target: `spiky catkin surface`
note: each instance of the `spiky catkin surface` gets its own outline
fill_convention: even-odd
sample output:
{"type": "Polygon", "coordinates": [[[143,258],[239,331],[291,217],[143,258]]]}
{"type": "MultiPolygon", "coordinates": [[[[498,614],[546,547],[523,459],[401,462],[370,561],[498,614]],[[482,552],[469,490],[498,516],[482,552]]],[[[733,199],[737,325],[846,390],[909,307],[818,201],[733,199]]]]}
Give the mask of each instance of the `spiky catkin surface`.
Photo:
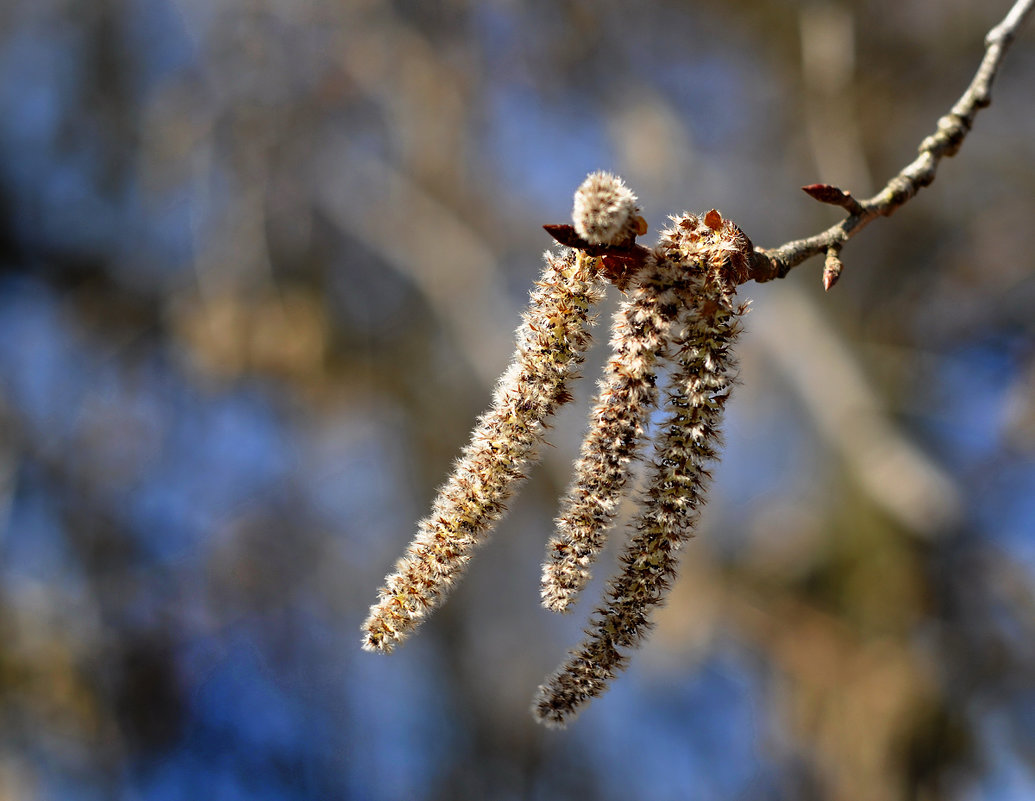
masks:
{"type": "Polygon", "coordinates": [[[438,493],[430,515],[418,524],[418,534],[385,582],[363,626],[365,649],[387,652],[400,642],[441,602],[470,559],[473,550],[506,511],[505,503],[524,476],[523,471],[538,458],[539,447],[544,440],[545,419],[570,398],[567,386],[577,374],[590,342],[591,307],[601,299],[604,289],[595,260],[578,252],[559,256],[547,254],[547,265],[536,287],[517,333],[517,349],[514,359],[498,383],[490,408],[479,420],[450,477],[438,493]]]}
{"type": "Polygon", "coordinates": [[[611,339],[612,355],[606,366],[590,416],[589,428],[574,468],[574,477],[561,503],[556,534],[549,542],[541,582],[542,603],[547,609],[566,612],[590,578],[589,567],[603,547],[644,438],[651,413],[657,403],[656,370],[681,307],[677,289],[681,279],[679,265],[666,261],[649,263],[635,278],[627,296],[615,314],[611,339]]]}
{"type": "Polygon", "coordinates": [[[649,631],[651,611],[663,602],[677,566],[677,551],[693,534],[710,477],[708,469],[721,445],[721,416],[734,379],[736,364],[733,351],[744,307],[736,305],[732,296],[736,285],[730,280],[747,248],[735,226],[727,228],[713,218],[707,226],[688,214],[671,230],[664,232],[657,252],[659,261],[679,262],[684,278],[676,287],[683,305],[678,324],[672,328],[671,355],[674,365],[667,417],[655,443],[655,452],[634,534],[620,557],[620,573],[607,586],[604,601],[591,618],[585,639],[539,690],[532,710],[538,719],[550,726],[563,726],[572,719],[586,702],[603,693],[628,662],[628,651],[638,646],[649,631]]]}

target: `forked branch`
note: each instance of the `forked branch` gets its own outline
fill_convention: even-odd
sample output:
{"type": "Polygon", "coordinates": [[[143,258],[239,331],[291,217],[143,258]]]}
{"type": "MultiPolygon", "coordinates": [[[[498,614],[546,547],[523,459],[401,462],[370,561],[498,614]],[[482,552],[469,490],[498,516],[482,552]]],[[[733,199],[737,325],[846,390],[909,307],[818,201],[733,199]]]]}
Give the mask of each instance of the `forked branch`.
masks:
{"type": "Polygon", "coordinates": [[[791,241],[774,248],[755,248],[751,259],[749,278],[760,282],[786,277],[792,268],[821,253],[827,254],[824,284],[828,290],[840,273],[839,253],[844,244],[877,217],[889,216],[934,180],[938,164],[943,157],[955,155],[969,131],[979,110],[991,103],[991,88],[1007,51],[1020,27],[1035,5],[1035,0],[1017,0],[1005,18],[985,36],[985,55],[970,85],[948,114],[938,120],[936,131],[921,142],[918,157],[896,175],[873,197],[859,201],[849,193],[836,187],[820,184],[802,187],[808,194],[818,200],[845,208],[849,214],[842,221],[811,237],[791,241]]]}

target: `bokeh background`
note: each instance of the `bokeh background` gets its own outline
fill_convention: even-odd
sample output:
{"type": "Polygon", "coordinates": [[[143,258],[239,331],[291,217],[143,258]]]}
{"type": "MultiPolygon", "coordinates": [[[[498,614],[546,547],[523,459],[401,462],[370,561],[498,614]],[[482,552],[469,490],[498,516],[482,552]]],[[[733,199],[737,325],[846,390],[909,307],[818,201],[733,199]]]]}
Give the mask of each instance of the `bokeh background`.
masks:
{"type": "Polygon", "coordinates": [[[538,608],[539,566],[604,353],[595,349],[541,464],[449,603],[391,657],[362,653],[358,628],[384,574],[404,548],[509,358],[512,334],[548,242],[539,225],[568,219],[572,192],[590,169],[616,169],[640,195],[654,236],[670,212],[719,208],[762,246],[813,233],[839,219],[796,187],[825,180],[868,195],[904,164],[965,87],[1006,4],[948,0],[780,1],[394,0],[14,0],[0,11],[0,800],[230,801],[245,799],[536,799],[1007,800],[1035,798],[1035,29],[1023,32],[959,157],[944,162],[935,184],[890,219],[877,221],[846,248],[843,281],[824,296],[817,259],[780,282],[743,288],[754,303],[712,501],[653,637],[611,691],[564,733],[538,728],[527,710],[536,686],[577,640],[601,581],[568,618],[538,608]]]}

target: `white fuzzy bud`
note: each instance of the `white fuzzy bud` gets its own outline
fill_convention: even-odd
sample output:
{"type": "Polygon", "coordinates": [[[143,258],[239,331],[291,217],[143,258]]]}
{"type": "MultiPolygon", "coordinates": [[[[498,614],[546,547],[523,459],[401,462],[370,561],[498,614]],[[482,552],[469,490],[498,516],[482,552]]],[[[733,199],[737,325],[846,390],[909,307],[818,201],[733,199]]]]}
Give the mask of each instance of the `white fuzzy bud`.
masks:
{"type": "Polygon", "coordinates": [[[618,176],[604,172],[594,172],[588,176],[575,193],[573,212],[573,221],[577,234],[591,244],[598,245],[618,244],[637,234],[639,224],[637,198],[618,176]]]}

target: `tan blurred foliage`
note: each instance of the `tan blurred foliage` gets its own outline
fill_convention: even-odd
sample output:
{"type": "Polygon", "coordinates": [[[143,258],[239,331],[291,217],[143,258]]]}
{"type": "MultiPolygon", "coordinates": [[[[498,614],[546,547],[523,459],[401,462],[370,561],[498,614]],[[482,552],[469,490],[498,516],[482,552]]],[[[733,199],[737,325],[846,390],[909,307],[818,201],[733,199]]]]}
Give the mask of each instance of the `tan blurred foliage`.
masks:
{"type": "MultiPolygon", "coordinates": [[[[122,79],[103,69],[84,78],[108,107],[114,167],[138,177],[147,209],[190,206],[189,268],[144,287],[136,268],[152,256],[102,253],[96,275],[81,276],[78,260],[55,279],[64,313],[118,363],[132,366],[134,342],[157,336],[181,361],[193,391],[267,380],[293,402],[291,424],[323,436],[378,409],[399,410],[389,428],[407,444],[397,480],[401,508],[424,506],[509,357],[511,334],[547,240],[538,227],[568,214],[571,192],[590,168],[622,173],[643,201],[653,234],[668,212],[719,207],[762,246],[813,233],[834,219],[796,189],[814,181],[841,182],[863,194],[912,158],[916,144],[961,91],[981,55],[981,37],[1003,11],[983,3],[873,0],[860,4],[717,3],[451,2],[430,8],[375,0],[205,3],[183,0],[168,7],[192,48],[192,59],[137,96],[111,87],[122,79]],[[537,116],[516,132],[526,149],[504,147],[498,126],[518,125],[497,106],[514,94],[533,98],[537,116]],[[603,144],[552,141],[536,120],[562,133],[592,123],[603,144]],[[535,183],[549,161],[555,198],[535,183]]],[[[876,222],[845,250],[846,275],[828,297],[819,290],[820,261],[797,269],[783,286],[754,286],[729,441],[738,454],[754,448],[775,476],[756,492],[754,470],[719,470],[706,536],[686,547],[684,572],[646,650],[658,659],[643,675],[673,683],[726,647],[743,649],[765,677],[758,747],[786,769],[775,797],[878,801],[965,798],[984,762],[979,715],[1016,691],[1031,693],[1035,668],[1032,578],[984,530],[982,479],[1035,458],[1033,220],[1035,214],[1035,126],[1030,109],[1033,37],[1027,30],[974,134],[933,186],[892,219],[876,222]],[[1000,406],[979,407],[999,421],[981,467],[948,463],[940,426],[968,429],[934,376],[967,349],[1008,340],[1018,368],[1000,406]],[[992,609],[1009,621],[987,626],[992,609]]],[[[81,540],[74,549],[92,577],[81,600],[48,586],[0,586],[0,706],[13,734],[0,745],[0,798],[35,798],[36,769],[20,743],[39,736],[110,766],[134,751],[135,716],[117,709],[118,671],[105,671],[123,607],[148,590],[133,570],[112,487],[131,488],[135,472],[162,450],[144,422],[118,461],[105,448],[132,415],[96,399],[68,415],[82,421],[81,449],[59,454],[4,402],[5,459],[16,466],[29,459],[52,477],[81,540]]],[[[560,419],[541,479],[519,501],[515,521],[472,570],[491,576],[459,594],[427,637],[446,666],[442,698],[475,698],[458,721],[471,736],[435,792],[442,798],[476,797],[502,763],[531,785],[549,772],[548,746],[529,720],[510,721],[513,703],[485,690],[498,674],[556,661],[572,632],[536,616],[537,562],[560,487],[568,476],[590,386],[586,381],[577,413],[560,419]],[[523,637],[490,637],[465,659],[487,607],[523,637]],[[526,575],[523,597],[499,599],[526,575]]],[[[169,629],[219,631],[249,609],[274,607],[302,586],[330,609],[359,616],[411,530],[375,542],[353,533],[395,510],[363,509],[334,536],[295,508],[228,510],[208,551],[212,597],[169,629]],[[255,564],[270,551],[296,570],[282,588],[255,564]],[[271,520],[299,550],[275,551],[271,520]]],[[[55,2],[34,5],[32,25],[68,24],[89,42],[117,36],[120,3],[87,14],[55,2]]],[[[1035,756],[1019,721],[1011,731],[1030,772],[1035,756]]],[[[120,72],[133,73],[134,54],[110,55],[120,72]]],[[[597,787],[589,771],[570,780],[578,791],[597,787]]],[[[316,480],[301,466],[290,491],[316,480]]],[[[179,600],[208,597],[187,587],[172,593],[179,600]]],[[[88,97],[78,114],[96,118],[88,97]]]]}

